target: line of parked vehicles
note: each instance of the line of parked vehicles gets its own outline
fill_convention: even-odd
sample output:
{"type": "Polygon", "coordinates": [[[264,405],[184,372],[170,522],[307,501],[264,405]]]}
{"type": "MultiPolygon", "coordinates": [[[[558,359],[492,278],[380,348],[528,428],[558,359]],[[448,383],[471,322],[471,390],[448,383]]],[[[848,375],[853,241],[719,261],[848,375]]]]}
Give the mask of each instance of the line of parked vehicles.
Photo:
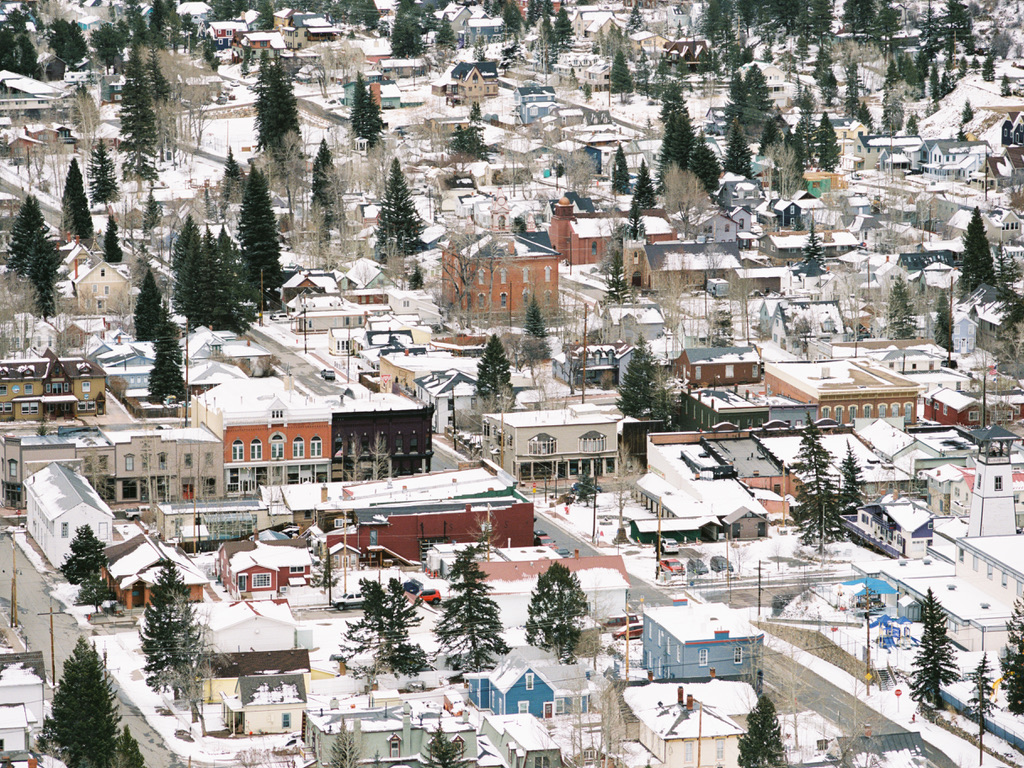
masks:
{"type": "MultiPolygon", "coordinates": [[[[402,585],[406,593],[413,601],[421,601],[429,605],[435,605],[440,604],[442,597],[440,591],[435,588],[425,588],[422,582],[416,579],[410,579],[402,585]]],[[[362,593],[357,591],[343,594],[333,601],[332,605],[335,610],[341,611],[358,610],[363,608],[364,600],[362,593]]]]}
{"type": "MultiPolygon", "coordinates": [[[[689,558],[684,565],[678,558],[663,558],[660,562],[661,571],[671,574],[681,575],[685,572],[697,576],[709,573],[709,565],[700,558],[689,558]]],[[[717,573],[727,571],[731,573],[735,570],[726,557],[719,555],[710,557],[710,571],[717,573]]]]}

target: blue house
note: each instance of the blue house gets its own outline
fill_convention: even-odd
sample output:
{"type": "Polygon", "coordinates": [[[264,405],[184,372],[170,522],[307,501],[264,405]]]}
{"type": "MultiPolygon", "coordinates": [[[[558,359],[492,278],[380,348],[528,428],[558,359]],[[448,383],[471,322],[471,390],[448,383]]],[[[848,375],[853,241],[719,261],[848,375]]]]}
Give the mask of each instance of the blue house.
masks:
{"type": "Polygon", "coordinates": [[[530,714],[536,717],[550,718],[556,715],[588,711],[591,691],[590,672],[584,664],[560,664],[553,655],[540,649],[525,647],[513,651],[500,660],[493,670],[477,673],[467,673],[464,678],[468,684],[470,700],[481,710],[488,710],[496,714],[530,714]]]}
{"type": "Polygon", "coordinates": [[[760,671],[763,636],[740,612],[718,603],[648,608],[644,615],[643,646],[643,665],[657,680],[690,681],[698,682],[715,678],[753,680],[760,671]]]}
{"type": "Polygon", "coordinates": [[[537,85],[533,83],[520,86],[513,91],[513,103],[520,122],[525,125],[535,122],[545,117],[553,111],[557,106],[555,91],[553,87],[537,85]]]}
{"type": "Polygon", "coordinates": [[[895,558],[923,558],[927,552],[927,547],[932,544],[934,517],[929,507],[922,502],[906,497],[896,498],[889,495],[875,502],[864,505],[854,514],[842,516],[842,523],[852,536],[868,546],[895,558]]]}

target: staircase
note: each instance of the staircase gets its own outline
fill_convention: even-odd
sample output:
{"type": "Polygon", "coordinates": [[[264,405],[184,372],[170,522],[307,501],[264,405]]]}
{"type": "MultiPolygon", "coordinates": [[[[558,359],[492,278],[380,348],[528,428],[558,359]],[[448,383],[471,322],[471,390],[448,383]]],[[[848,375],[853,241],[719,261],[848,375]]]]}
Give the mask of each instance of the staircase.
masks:
{"type": "Polygon", "coordinates": [[[888,691],[895,688],[896,682],[888,667],[883,669],[872,669],[872,679],[878,686],[881,691],[888,691]]]}

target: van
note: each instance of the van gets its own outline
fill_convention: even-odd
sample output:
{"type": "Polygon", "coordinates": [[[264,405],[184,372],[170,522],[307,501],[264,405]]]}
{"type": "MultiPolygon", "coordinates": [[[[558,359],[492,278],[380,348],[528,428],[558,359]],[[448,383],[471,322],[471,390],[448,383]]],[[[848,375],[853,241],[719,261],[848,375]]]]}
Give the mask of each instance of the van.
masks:
{"type": "Polygon", "coordinates": [[[719,555],[715,555],[710,560],[710,568],[717,573],[727,570],[731,573],[734,569],[731,563],[727,559],[726,557],[719,555]]]}

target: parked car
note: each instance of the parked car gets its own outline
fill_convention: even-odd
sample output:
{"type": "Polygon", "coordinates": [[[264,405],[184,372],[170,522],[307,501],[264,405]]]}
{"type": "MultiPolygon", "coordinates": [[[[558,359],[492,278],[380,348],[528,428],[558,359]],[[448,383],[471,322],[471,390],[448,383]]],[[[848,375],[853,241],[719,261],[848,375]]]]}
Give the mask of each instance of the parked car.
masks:
{"type": "Polygon", "coordinates": [[[270,315],[270,321],[285,321],[289,318],[286,312],[275,312],[270,315]]]}
{"type": "Polygon", "coordinates": [[[708,573],[709,571],[707,564],[705,564],[703,560],[699,558],[690,558],[687,562],[687,571],[691,573],[699,575],[708,573]]]}
{"type": "Polygon", "coordinates": [[[677,541],[669,540],[663,538],[661,541],[660,550],[663,555],[677,555],[680,551],[680,547],[677,541]]]}
{"type": "Polygon", "coordinates": [[[336,381],[336,372],[332,369],[321,369],[319,376],[326,381],[336,381]]]}
{"type": "Polygon", "coordinates": [[[553,540],[545,531],[539,530],[535,530],[534,535],[534,546],[549,546],[553,544],[553,540]]]}
{"type": "Polygon", "coordinates": [[[636,624],[641,622],[640,617],[636,614],[631,613],[627,615],[625,614],[611,617],[604,622],[603,626],[608,629],[616,629],[624,627],[628,624],[636,624]]]}
{"type": "Polygon", "coordinates": [[[362,594],[358,592],[342,594],[338,599],[334,601],[333,605],[336,610],[343,611],[363,608],[363,598],[362,594]]]}
{"type": "Polygon", "coordinates": [[[726,557],[720,555],[716,555],[710,558],[710,564],[711,570],[717,573],[727,570],[731,573],[734,569],[731,563],[727,559],[726,557]]]}
{"type": "Polygon", "coordinates": [[[556,547],[556,552],[563,558],[567,558],[571,557],[571,553],[569,549],[565,547],[556,547]]]}
{"type": "Polygon", "coordinates": [[[643,623],[633,623],[623,627],[614,633],[614,639],[622,639],[626,637],[628,631],[629,640],[642,638],[643,632],[643,623]]]}
{"type": "Polygon", "coordinates": [[[417,595],[423,590],[423,583],[415,579],[410,579],[403,584],[403,589],[407,592],[413,595],[417,595]]]}
{"type": "Polygon", "coordinates": [[[662,570],[671,573],[683,573],[683,565],[678,559],[672,558],[668,559],[664,559],[660,561],[660,566],[662,570]]]}
{"type": "Polygon", "coordinates": [[[441,595],[438,589],[428,588],[419,592],[418,599],[419,599],[428,604],[439,604],[441,601],[441,595]]]}

